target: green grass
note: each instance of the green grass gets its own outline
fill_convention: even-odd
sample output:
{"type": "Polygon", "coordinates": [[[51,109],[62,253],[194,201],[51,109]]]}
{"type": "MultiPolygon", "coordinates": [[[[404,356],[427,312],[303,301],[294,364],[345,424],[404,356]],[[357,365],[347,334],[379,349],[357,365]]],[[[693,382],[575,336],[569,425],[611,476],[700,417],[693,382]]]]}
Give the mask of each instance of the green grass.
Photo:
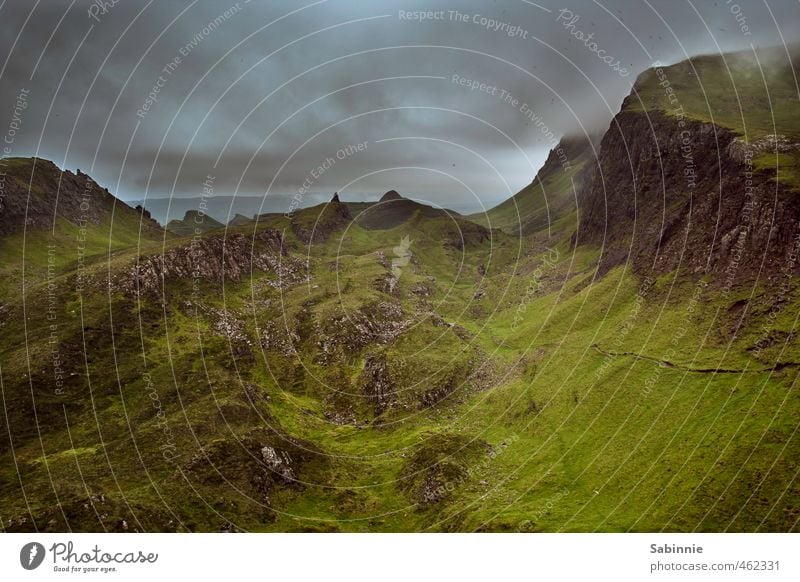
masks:
{"type": "Polygon", "coordinates": [[[578,186],[575,181],[579,172],[588,164],[589,154],[586,153],[572,163],[568,169],[564,170],[559,169],[541,180],[537,179],[514,196],[486,212],[468,216],[470,220],[487,227],[496,228],[513,235],[525,235],[539,231],[548,231],[561,217],[574,211],[575,207],[575,190],[578,186]]]}
{"type": "MultiPolygon", "coordinates": [[[[15,454],[38,524],[63,519],[53,509],[54,487],[77,529],[115,528],[123,520],[147,529],[218,530],[228,519],[242,529],[265,531],[417,531],[421,530],[572,531],[792,529],[793,525],[798,416],[792,369],[770,374],[749,350],[761,336],[762,314],[732,340],[730,306],[749,294],[743,289],[723,299],[674,273],[660,278],[637,305],[638,279],[619,269],[586,286],[596,254],[584,249],[573,256],[565,241],[554,264],[542,269],[548,250],[518,260],[514,240],[497,240],[485,298],[471,301],[480,279],[476,266],[487,262],[488,243],[469,247],[465,256],[434,238],[443,225],[423,219],[399,229],[366,232],[356,227],[312,250],[313,285],[281,291],[268,288],[252,295],[265,274],[226,287],[225,296],[205,287],[200,313],[179,306],[187,285],[171,282],[166,320],[157,305],[139,311],[132,298],[119,297],[109,304],[101,288],[84,295],[83,329],[77,314],[62,313],[60,335],[67,343],[87,337],[93,405],[81,395],[84,377],[72,381],[66,399],[40,394],[36,399],[44,440],[14,424],[15,454]],[[215,332],[215,316],[208,308],[226,308],[243,321],[249,338],[269,320],[295,320],[305,308],[322,327],[339,313],[368,309],[378,301],[398,302],[408,315],[429,310],[410,289],[434,276],[435,290],[427,300],[447,322],[459,322],[474,338],[464,339],[425,320],[385,346],[367,346],[362,354],[336,365],[349,380],[359,424],[332,425],[324,415],[331,410],[329,383],[333,368],[318,364],[316,341],[301,340],[299,359],[253,349],[249,355],[215,332]],[[495,366],[494,382],[474,392],[461,386],[435,408],[420,407],[416,399],[437,370],[464,369],[479,351],[495,366]],[[284,434],[323,452],[295,454],[295,470],[303,485],[274,484],[265,494],[253,477],[261,470],[254,458],[263,443],[286,447],[284,434]],[[367,354],[386,353],[394,379],[407,387],[396,406],[378,415],[357,396],[367,354]],[[408,233],[414,258],[400,277],[400,297],[391,298],[371,285],[382,272],[377,252],[387,254],[408,233]],[[419,502],[427,478],[447,492],[433,503],[419,502]],[[144,333],[147,370],[159,396],[157,408],[143,374],[139,333],[144,333]],[[103,494],[103,525],[80,504],[103,494]],[[160,448],[170,441],[176,445],[177,465],[164,460],[160,448]],[[721,374],[690,370],[715,368],[751,370],[721,374]],[[117,350],[107,346],[112,313],[117,350]],[[533,276],[542,277],[543,286],[527,293],[533,276]],[[302,369],[304,378],[297,384],[285,380],[302,369]],[[675,347],[672,330],[687,328],[675,347]],[[344,267],[338,273],[328,267],[338,259],[344,267]],[[63,427],[65,401],[71,432],[63,427]],[[678,367],[666,368],[653,361],[663,359],[678,367]],[[207,454],[224,479],[203,460],[207,454]],[[749,499],[751,488],[760,486],[758,498],[749,499]],[[351,290],[340,296],[336,283],[351,290]]],[[[2,353],[4,393],[12,414],[30,399],[20,344],[6,340],[2,353]]],[[[26,514],[13,465],[5,462],[0,487],[8,516],[26,514]]],[[[771,323],[774,331],[789,333],[796,327],[789,305],[771,323]]],[[[46,318],[37,315],[28,323],[31,336],[46,331],[46,318]]],[[[791,343],[779,359],[789,362],[799,356],[791,343]]]]}
{"type": "Polygon", "coordinates": [[[680,107],[685,117],[715,124],[730,129],[752,141],[770,134],[782,134],[794,139],[800,138],[800,98],[795,80],[798,71],[792,72],[785,55],[778,49],[767,49],[760,52],[758,59],[751,52],[695,57],[674,65],[662,67],[663,74],[660,78],[653,68],[642,74],[636,82],[634,94],[627,101],[627,110],[664,111],[674,115],[680,107]],[[674,92],[671,102],[666,90],[665,82],[674,92]]]}

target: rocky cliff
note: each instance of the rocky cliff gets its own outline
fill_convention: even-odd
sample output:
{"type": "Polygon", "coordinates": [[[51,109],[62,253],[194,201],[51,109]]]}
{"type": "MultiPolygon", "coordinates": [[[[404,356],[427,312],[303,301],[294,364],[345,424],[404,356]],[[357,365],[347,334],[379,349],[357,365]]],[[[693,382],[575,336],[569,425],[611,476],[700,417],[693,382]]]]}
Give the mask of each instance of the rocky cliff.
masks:
{"type": "Polygon", "coordinates": [[[597,167],[579,197],[581,219],[576,238],[579,244],[587,243],[602,246],[601,272],[629,260],[638,271],[668,272],[681,268],[697,275],[712,274],[716,284],[729,285],[759,276],[767,281],[787,269],[798,272],[797,243],[800,232],[800,195],[789,186],[776,180],[774,171],[759,168],[756,158],[764,154],[778,155],[800,151],[800,144],[784,136],[767,136],[747,142],[735,132],[716,125],[659,111],[631,111],[624,105],[602,140],[597,167]]]}

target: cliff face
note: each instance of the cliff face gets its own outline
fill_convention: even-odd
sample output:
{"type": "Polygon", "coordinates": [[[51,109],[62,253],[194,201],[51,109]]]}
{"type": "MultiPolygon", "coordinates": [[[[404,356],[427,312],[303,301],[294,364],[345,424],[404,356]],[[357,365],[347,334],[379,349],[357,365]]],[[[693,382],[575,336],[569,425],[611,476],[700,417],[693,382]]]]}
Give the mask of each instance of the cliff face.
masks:
{"type": "Polygon", "coordinates": [[[787,138],[771,136],[747,143],[733,132],[715,125],[657,112],[626,111],[624,105],[601,142],[598,164],[579,197],[581,218],[577,242],[602,245],[601,272],[629,260],[639,272],[665,273],[681,268],[697,275],[711,274],[718,285],[753,279],[761,272],[760,278],[768,280],[787,269],[797,271],[796,247],[800,230],[800,196],[788,187],[777,183],[773,172],[757,169],[753,159],[764,153],[778,154],[798,151],[800,145],[787,138]]]}
{"type": "Polygon", "coordinates": [[[551,149],[546,160],[538,172],[536,177],[532,183],[545,180],[549,177],[556,176],[560,172],[568,171],[570,167],[578,162],[582,155],[587,154],[592,157],[592,143],[597,143],[599,136],[592,136],[578,135],[576,136],[564,136],[555,147],[551,149]]]}

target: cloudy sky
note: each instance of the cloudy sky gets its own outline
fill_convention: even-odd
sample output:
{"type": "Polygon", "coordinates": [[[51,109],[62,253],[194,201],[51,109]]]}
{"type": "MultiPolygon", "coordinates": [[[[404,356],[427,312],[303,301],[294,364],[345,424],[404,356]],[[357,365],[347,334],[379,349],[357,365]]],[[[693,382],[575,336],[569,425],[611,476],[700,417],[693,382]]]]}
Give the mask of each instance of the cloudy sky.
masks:
{"type": "Polygon", "coordinates": [[[303,206],[317,203],[339,190],[344,200],[373,199],[389,189],[461,211],[474,211],[497,203],[530,182],[555,140],[562,135],[597,131],[606,127],[640,72],[655,62],[671,63],[696,54],[747,49],[799,41],[800,4],[796,0],[755,2],[658,0],[529,2],[525,0],[472,1],[240,0],[150,1],[136,0],[5,0],[0,6],[0,115],[11,122],[17,95],[25,89],[28,103],[9,155],[44,157],[73,170],[79,167],[124,200],[199,196],[209,175],[217,195],[263,196],[265,210],[283,210],[299,188],[304,190],[303,206]]]}

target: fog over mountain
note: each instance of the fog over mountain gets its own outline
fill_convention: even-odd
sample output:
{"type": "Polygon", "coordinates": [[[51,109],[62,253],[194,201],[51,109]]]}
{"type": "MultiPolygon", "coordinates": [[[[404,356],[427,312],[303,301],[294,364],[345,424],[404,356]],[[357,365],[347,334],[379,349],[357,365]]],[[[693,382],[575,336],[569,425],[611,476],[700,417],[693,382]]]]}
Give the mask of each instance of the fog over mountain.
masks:
{"type": "Polygon", "coordinates": [[[300,190],[304,207],[327,199],[337,190],[345,200],[375,199],[389,188],[463,213],[493,206],[528,184],[560,136],[604,130],[640,72],[657,61],[669,64],[700,53],[721,53],[796,41],[799,33],[789,13],[795,2],[770,0],[762,4],[720,2],[629,2],[425,1],[216,2],[196,0],[192,2],[11,2],[1,7],[0,49],[7,56],[0,69],[0,114],[11,123],[21,91],[27,97],[5,155],[45,157],[64,167],[86,171],[124,200],[200,196],[206,178],[213,175],[215,195],[268,197],[264,210],[283,209],[300,190]]]}

